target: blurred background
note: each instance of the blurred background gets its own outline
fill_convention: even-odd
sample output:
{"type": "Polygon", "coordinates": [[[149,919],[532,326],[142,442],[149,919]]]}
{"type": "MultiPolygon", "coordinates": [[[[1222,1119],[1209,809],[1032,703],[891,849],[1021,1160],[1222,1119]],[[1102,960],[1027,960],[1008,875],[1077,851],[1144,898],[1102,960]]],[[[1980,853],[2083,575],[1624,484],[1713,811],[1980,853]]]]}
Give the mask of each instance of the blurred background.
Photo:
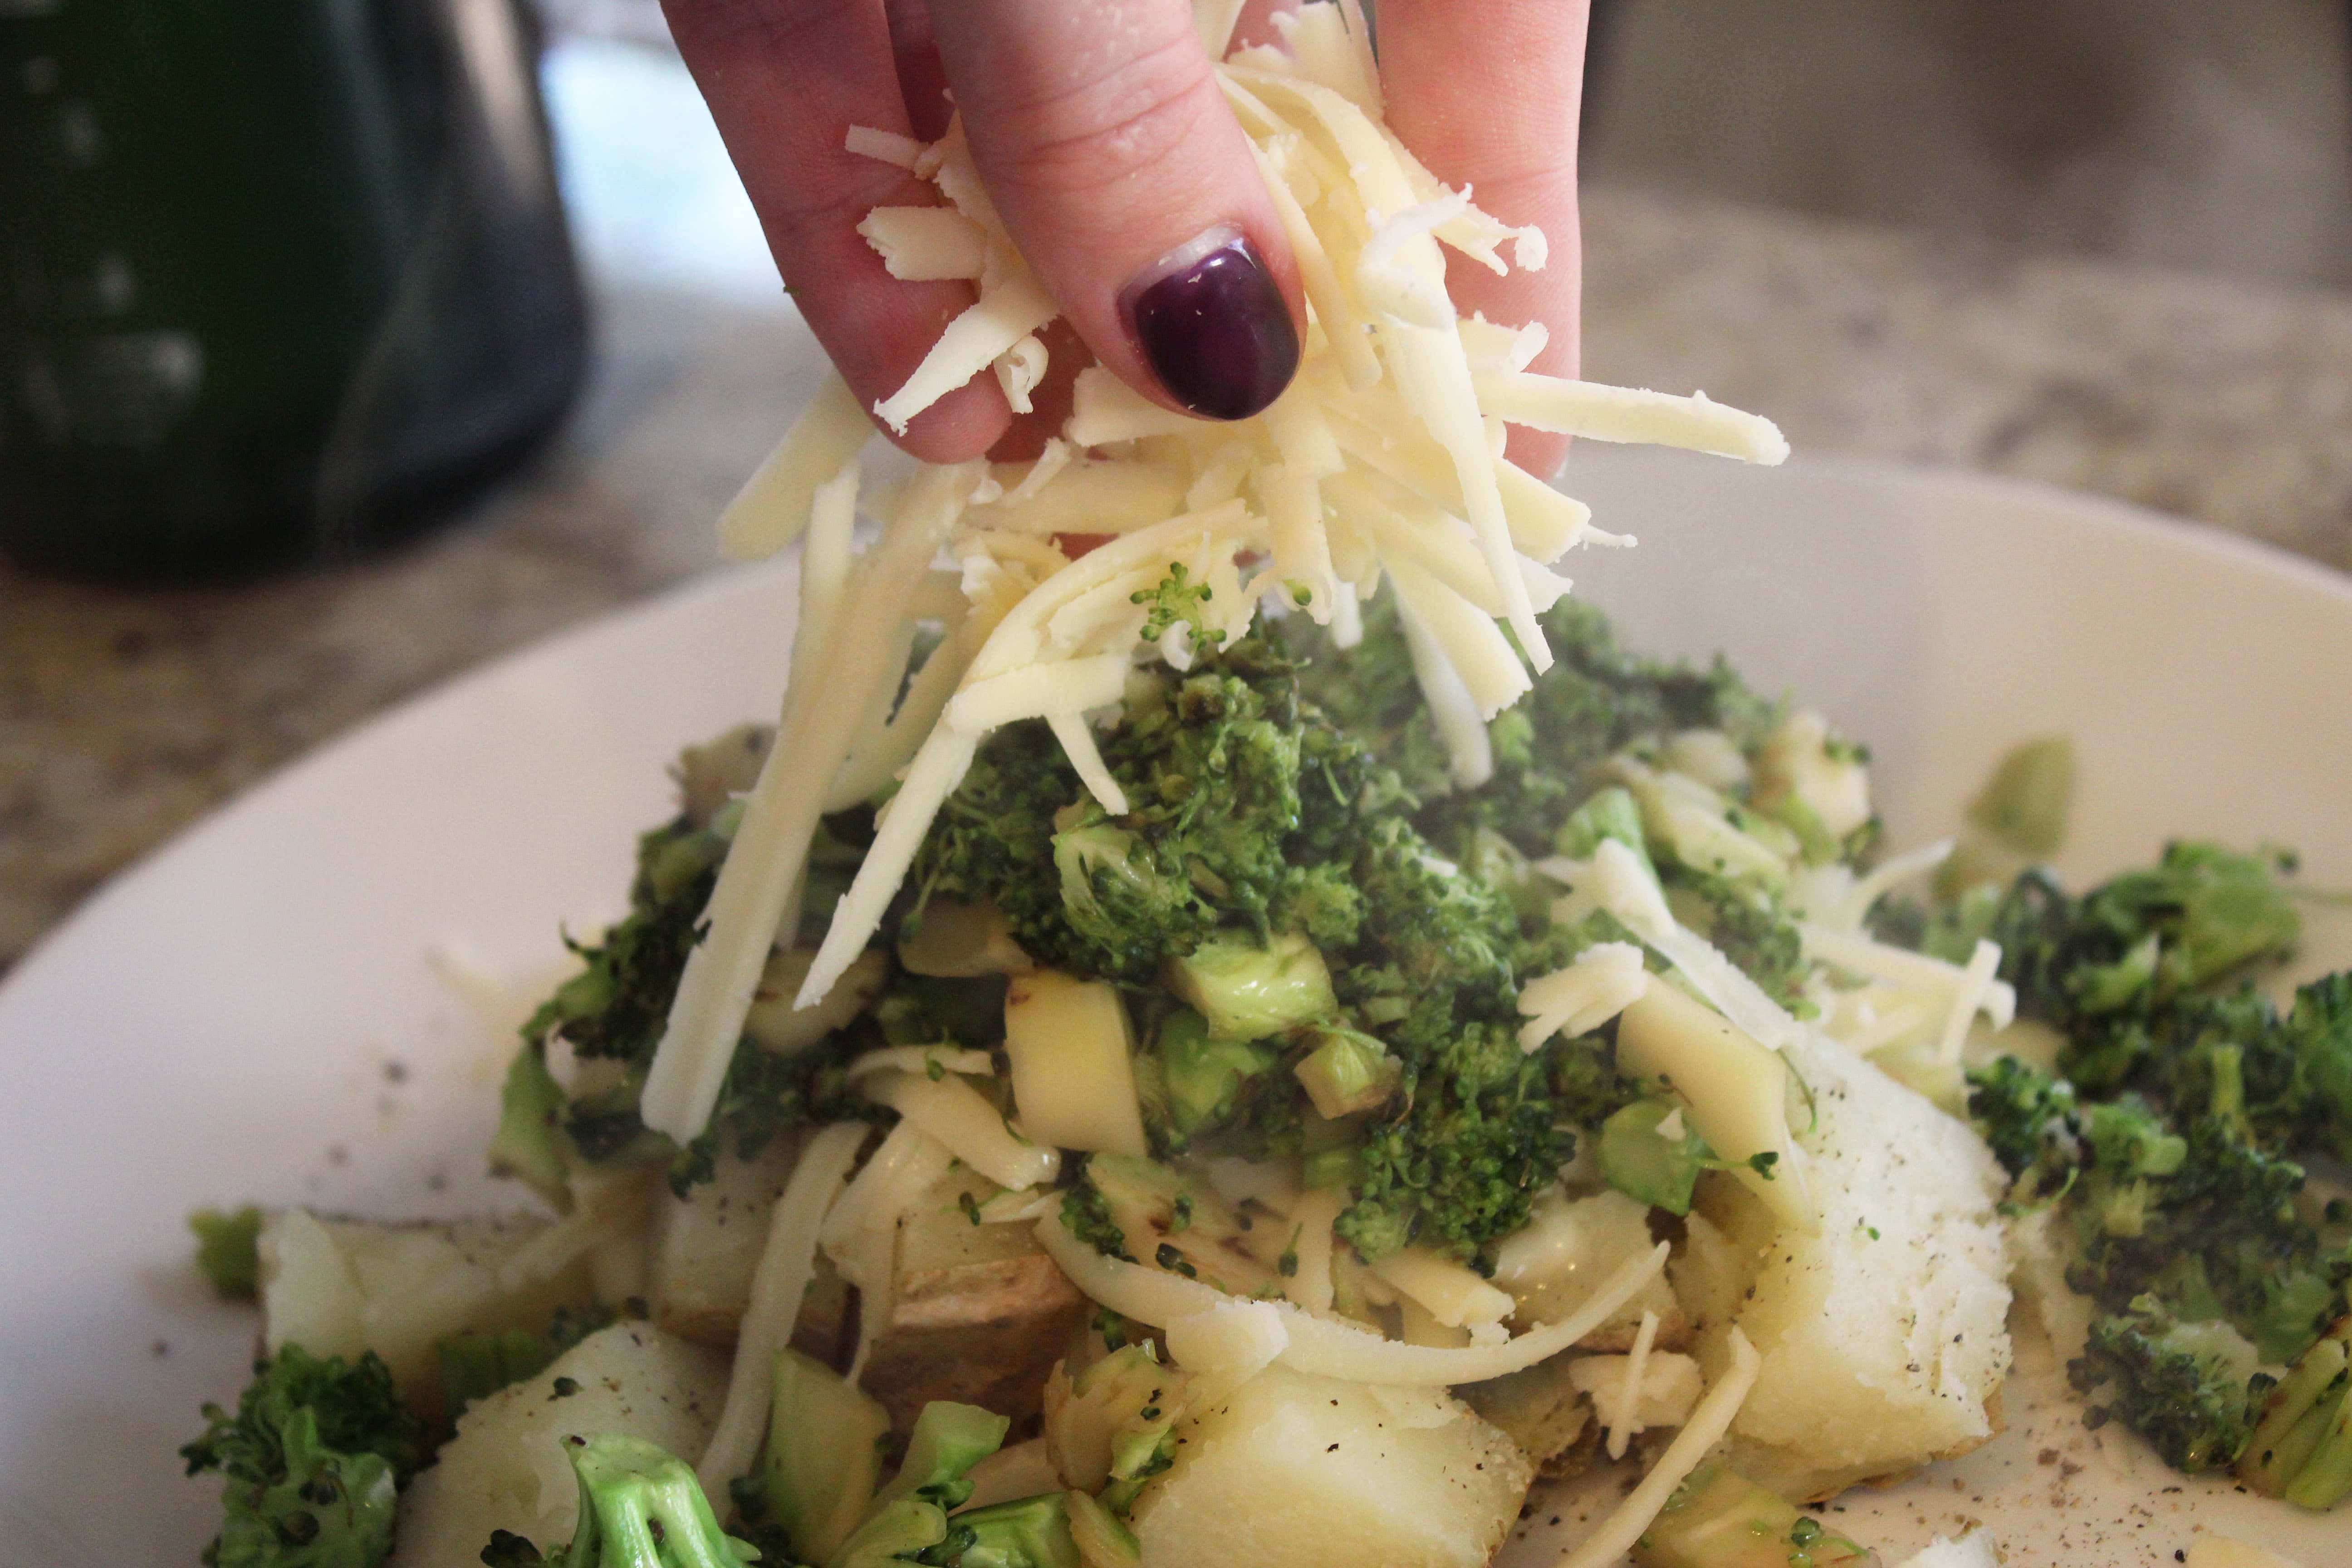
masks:
{"type": "MultiPolygon", "coordinates": [[[[713,567],[710,520],[790,418],[816,361],[654,0],[0,0],[0,970],[110,873],[245,784],[388,704],[488,656],[713,567]]],[[[2336,0],[1597,0],[1585,129],[1588,374],[1739,401],[1779,418],[1800,449],[1961,465],[2118,495],[2347,566],[2352,558],[2352,7],[2336,0]]]]}

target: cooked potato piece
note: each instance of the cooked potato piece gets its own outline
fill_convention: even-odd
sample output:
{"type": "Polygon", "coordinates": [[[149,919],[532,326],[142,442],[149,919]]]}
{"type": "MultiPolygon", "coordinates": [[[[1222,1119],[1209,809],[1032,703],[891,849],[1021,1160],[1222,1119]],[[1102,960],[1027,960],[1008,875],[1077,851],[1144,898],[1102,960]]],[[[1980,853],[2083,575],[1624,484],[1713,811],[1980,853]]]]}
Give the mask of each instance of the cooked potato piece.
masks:
{"type": "Polygon", "coordinates": [[[866,952],[853,961],[824,998],[806,1009],[796,1008],[795,998],[813,964],[816,951],[813,946],[771,951],[744,1022],[743,1032],[772,1054],[788,1057],[800,1053],[855,1019],[877,996],[887,976],[887,959],[877,950],[866,952]]]}
{"type": "MultiPolygon", "coordinates": [[[[1514,1321],[1522,1330],[1572,1316],[1613,1272],[1654,1247],[1647,1205],[1611,1189],[1575,1198],[1557,1187],[1536,1199],[1528,1226],[1501,1244],[1494,1280],[1515,1297],[1514,1321]]],[[[1644,1311],[1657,1312],[1662,1323],[1654,1343],[1660,1349],[1685,1350],[1690,1342],[1692,1325],[1665,1279],[1658,1277],[1643,1286],[1612,1317],[1579,1343],[1583,1351],[1629,1351],[1644,1311]]]]}
{"type": "Polygon", "coordinates": [[[712,1178],[680,1198],[665,1187],[656,1194],[652,1221],[647,1298],[655,1322],[665,1331],[715,1349],[732,1348],[748,1302],[751,1280],[764,1248],[772,1211],[805,1142],[793,1135],[773,1140],[750,1161],[724,1152],[716,1161],[712,1178]]]}
{"type": "Polygon", "coordinates": [[[860,1382],[889,1411],[896,1430],[907,1434],[924,1403],[939,1398],[976,1405],[1021,1420],[1039,1413],[1045,1378],[1088,1313],[1087,1301],[1036,1244],[1026,1224],[975,1224],[961,1200],[984,1201],[998,1190],[984,1178],[958,1164],[917,1206],[899,1229],[895,1292],[887,1325],[877,1340],[860,1382]]]}
{"type": "Polygon", "coordinates": [[[692,1463],[708,1442],[724,1397],[728,1368],[725,1357],[640,1323],[621,1323],[588,1337],[540,1374],[468,1406],[434,1466],[418,1476],[400,1499],[397,1541],[389,1568],[473,1568],[495,1529],[514,1531],[551,1552],[572,1540],[575,1530],[578,1485],[562,1444],[564,1436],[624,1433],[654,1443],[692,1463]]]}
{"type": "Polygon", "coordinates": [[[466,1330],[542,1329],[558,1306],[584,1307],[594,1300],[590,1259],[583,1249],[547,1270],[529,1269],[525,1252],[571,1221],[552,1222],[534,1216],[396,1225],[319,1217],[294,1208],[265,1219],[258,1241],[264,1345],[271,1352],[291,1342],[316,1354],[352,1357],[372,1349],[386,1362],[404,1398],[428,1419],[440,1415],[441,1395],[436,1344],[444,1337],[466,1330]]]}
{"type": "Polygon", "coordinates": [[[1175,1465],[1144,1489],[1131,1515],[1143,1568],[1230,1568],[1236,1563],[1281,1563],[1286,1568],[1475,1568],[1486,1563],[1517,1518],[1534,1468],[1507,1436],[1464,1404],[1438,1391],[1393,1389],[1302,1374],[1276,1366],[1250,1380],[1223,1404],[1182,1424],[1175,1465]]]}
{"type": "MultiPolygon", "coordinates": [[[[1711,1219],[1761,1264],[1736,1321],[1762,1353],[1762,1370],[1734,1426],[1734,1466],[1760,1484],[1792,1500],[1811,1498],[1975,1447],[1997,1429],[1996,1395],[2011,1357],[2005,1322],[2010,1299],[2001,1227],[1993,1207],[2006,1187],[2004,1174],[1974,1133],[1843,1047],[1808,1030],[1786,1048],[1790,1065],[1811,1089],[1819,1124],[1801,1140],[1811,1161],[1819,1235],[1778,1228],[1749,1194],[1710,1175],[1701,1199],[1711,1219]]],[[[1711,1327],[1704,1341],[1711,1369],[1720,1367],[1726,1329],[1711,1327]]]]}
{"type": "Polygon", "coordinates": [[[682,811],[698,826],[708,826],[713,816],[733,797],[751,789],[773,740],[773,726],[748,722],[730,730],[702,744],[685,749],[673,773],[678,784],[682,811]]]}
{"type": "Polygon", "coordinates": [[[1578,1474],[1589,1466],[1598,1447],[1592,1405],[1568,1375],[1575,1359],[1563,1353],[1502,1378],[1463,1386],[1457,1392],[1480,1415],[1505,1432],[1549,1479],[1578,1474]]]}

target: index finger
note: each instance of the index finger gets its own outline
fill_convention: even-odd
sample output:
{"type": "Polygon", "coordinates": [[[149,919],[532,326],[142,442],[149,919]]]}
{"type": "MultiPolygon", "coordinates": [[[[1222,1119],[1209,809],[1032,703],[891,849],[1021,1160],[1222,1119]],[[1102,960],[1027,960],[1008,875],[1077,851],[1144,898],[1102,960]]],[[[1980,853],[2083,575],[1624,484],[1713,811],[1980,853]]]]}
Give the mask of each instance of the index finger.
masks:
{"type": "MultiPolygon", "coordinates": [[[[856,227],[873,206],[937,205],[936,193],[904,169],[846,151],[843,136],[851,125],[911,134],[882,0],[663,0],[675,39],[709,106],[758,215],[781,273],[809,326],[867,409],[903,386],[951,320],[974,301],[971,289],[961,281],[898,281],[856,227]]],[[[979,456],[1003,433],[1011,413],[993,378],[981,377],[942,398],[914,419],[898,444],[919,458],[945,463],[979,456]]]]}

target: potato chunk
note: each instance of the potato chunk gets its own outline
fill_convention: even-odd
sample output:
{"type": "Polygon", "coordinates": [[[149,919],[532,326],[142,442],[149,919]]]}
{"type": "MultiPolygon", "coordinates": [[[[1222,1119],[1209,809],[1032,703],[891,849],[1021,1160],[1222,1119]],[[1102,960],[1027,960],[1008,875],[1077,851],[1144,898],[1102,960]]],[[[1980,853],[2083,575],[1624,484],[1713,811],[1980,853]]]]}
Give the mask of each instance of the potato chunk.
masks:
{"type": "Polygon", "coordinates": [[[1533,1473],[1529,1461],[1504,1433],[1443,1392],[1384,1388],[1302,1374],[1276,1366],[1257,1374],[1221,1405],[1182,1424],[1175,1465],[1144,1490],[1132,1513],[1143,1568],[1233,1568],[1235,1564],[1278,1563],[1286,1568],[1476,1568],[1488,1561],[1517,1517],[1533,1473]]]}
{"type": "Polygon", "coordinates": [[[793,1135],[773,1140],[750,1161],[725,1151],[715,1161],[712,1178],[679,1197],[664,1186],[656,1195],[651,1234],[648,1298],[655,1321],[665,1331],[715,1349],[732,1349],[749,1300],[751,1280],[764,1248],[774,1206],[793,1171],[804,1140],[793,1135]]]}
{"type": "Polygon", "coordinates": [[[472,1568],[495,1529],[521,1533],[550,1552],[572,1540],[576,1526],[578,1485],[562,1443],[564,1436],[622,1433],[652,1442],[691,1464],[708,1442],[726,1392],[726,1358],[640,1323],[621,1323],[591,1335],[540,1374],[468,1406],[433,1467],[418,1475],[400,1499],[397,1542],[388,1568],[472,1568]]]}
{"type": "Polygon", "coordinates": [[[402,1225],[326,1218],[291,1208],[265,1219],[258,1241],[264,1345],[272,1352],[289,1341],[318,1355],[351,1357],[371,1349],[385,1361],[404,1400],[429,1420],[440,1414],[441,1394],[436,1344],[462,1330],[543,1329],[557,1306],[585,1307],[594,1300],[589,1258],[584,1250],[544,1271],[531,1268],[526,1252],[561,1224],[532,1216],[402,1225]]]}
{"type": "Polygon", "coordinates": [[[972,1404],[1020,1420],[1038,1414],[1046,1374],[1087,1315],[1087,1302],[1037,1245],[1026,1224],[974,1224],[961,1200],[984,1201],[997,1191],[993,1184],[959,1164],[935,1186],[903,1221],[898,1240],[895,1288],[887,1322],[862,1375],[862,1386],[890,1411],[895,1430],[906,1435],[925,1403],[938,1398],[972,1404]]]}
{"type": "MultiPolygon", "coordinates": [[[[1712,1218],[1761,1263],[1736,1321],[1763,1354],[1761,1373],[1733,1428],[1736,1467],[1768,1489],[1794,1499],[1815,1497],[1974,1447],[1996,1430],[1996,1395],[2011,1359],[2005,1322],[2010,1299],[2001,1227],[1994,1206],[2006,1186],[2003,1173],[1973,1132],[1835,1042],[1807,1030],[1785,1052],[1818,1105],[1818,1125],[1799,1140],[1810,1159],[1819,1234],[1776,1229],[1755,1199],[1717,1178],[1704,1200],[1712,1218]]],[[[1727,1328],[1711,1326],[1706,1342],[1718,1366],[1727,1328]]]]}

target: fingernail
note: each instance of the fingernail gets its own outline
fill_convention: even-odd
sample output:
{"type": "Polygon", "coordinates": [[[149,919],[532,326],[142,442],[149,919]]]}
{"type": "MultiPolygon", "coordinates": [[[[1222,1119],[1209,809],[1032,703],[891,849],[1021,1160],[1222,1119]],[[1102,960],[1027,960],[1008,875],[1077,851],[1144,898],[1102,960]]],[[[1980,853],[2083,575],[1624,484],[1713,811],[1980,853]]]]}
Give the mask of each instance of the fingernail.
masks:
{"type": "Polygon", "coordinates": [[[1255,247],[1236,228],[1223,226],[1207,231],[1148,268],[1124,292],[1121,300],[1138,342],[1162,385],[1178,403],[1196,415],[1228,420],[1249,417],[1269,405],[1286,388],[1299,363],[1300,343],[1285,300],[1255,247]]]}

